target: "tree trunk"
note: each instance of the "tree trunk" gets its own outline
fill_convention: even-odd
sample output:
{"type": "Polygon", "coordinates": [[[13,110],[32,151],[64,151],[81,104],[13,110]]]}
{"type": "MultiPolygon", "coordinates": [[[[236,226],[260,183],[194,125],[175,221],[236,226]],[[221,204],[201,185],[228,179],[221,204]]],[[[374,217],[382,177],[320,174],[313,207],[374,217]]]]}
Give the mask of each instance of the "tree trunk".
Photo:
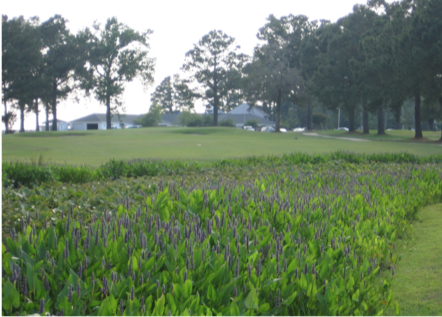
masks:
{"type": "Polygon", "coordinates": [[[395,109],[395,128],[396,130],[400,130],[401,128],[401,106],[400,106],[395,109]]]}
{"type": "Polygon", "coordinates": [[[280,132],[280,118],[281,112],[282,96],[282,92],[280,87],[278,90],[277,104],[276,107],[276,119],[275,124],[276,122],[275,131],[276,132],[280,132]]]}
{"type": "Polygon", "coordinates": [[[381,103],[378,108],[377,112],[378,122],[378,130],[377,135],[385,135],[385,128],[384,115],[384,111],[381,103]]]}
{"type": "Polygon", "coordinates": [[[38,101],[38,97],[35,101],[35,105],[36,121],[36,131],[38,132],[40,131],[39,126],[39,112],[38,105],[39,107],[38,101]]]}
{"type": "Polygon", "coordinates": [[[57,114],[56,110],[57,94],[57,85],[55,80],[53,83],[53,89],[52,94],[53,92],[52,101],[52,108],[53,118],[52,131],[57,131],[57,114]]]}
{"type": "MultiPolygon", "coordinates": [[[[7,103],[6,99],[4,99],[4,103],[5,115],[5,133],[7,134],[9,132],[8,129],[8,125],[9,121],[7,109],[7,103]]],[[[5,94],[6,89],[4,84],[3,86],[3,90],[5,94]]]]}
{"type": "Polygon", "coordinates": [[[421,124],[421,116],[420,112],[421,104],[421,98],[419,89],[416,89],[415,96],[415,138],[422,138],[423,136],[421,124]]]}
{"type": "Polygon", "coordinates": [[[313,114],[312,109],[310,103],[308,103],[307,108],[307,115],[306,128],[307,130],[311,130],[313,129],[312,124],[313,118],[313,114]]]}
{"type": "Polygon", "coordinates": [[[46,124],[45,122],[45,131],[49,131],[49,106],[45,106],[46,124]]]}
{"type": "Polygon", "coordinates": [[[369,116],[368,110],[367,110],[365,106],[363,109],[363,134],[369,134],[369,120],[368,116],[369,116]]]}
{"type": "MultiPolygon", "coordinates": [[[[439,98],[439,102],[441,109],[442,107],[442,96],[440,96],[439,98]]],[[[442,123],[440,126],[441,132],[441,136],[440,140],[442,143],[442,123]]]]}
{"type": "Polygon", "coordinates": [[[355,132],[355,108],[353,107],[348,110],[349,128],[349,132],[355,132]]]}
{"type": "Polygon", "coordinates": [[[20,105],[20,131],[18,132],[22,133],[25,132],[24,125],[24,115],[25,105],[23,104],[24,105],[20,105]]]}
{"type": "Polygon", "coordinates": [[[106,114],[106,129],[111,129],[111,117],[110,100],[110,96],[107,96],[106,99],[106,109],[107,107],[106,114]]]}
{"type": "Polygon", "coordinates": [[[218,88],[217,83],[218,85],[217,78],[217,60],[215,55],[214,62],[214,75],[213,80],[214,78],[214,85],[213,83],[214,89],[213,88],[214,96],[214,117],[213,124],[214,126],[218,126],[218,101],[219,103],[218,96],[218,88]]]}

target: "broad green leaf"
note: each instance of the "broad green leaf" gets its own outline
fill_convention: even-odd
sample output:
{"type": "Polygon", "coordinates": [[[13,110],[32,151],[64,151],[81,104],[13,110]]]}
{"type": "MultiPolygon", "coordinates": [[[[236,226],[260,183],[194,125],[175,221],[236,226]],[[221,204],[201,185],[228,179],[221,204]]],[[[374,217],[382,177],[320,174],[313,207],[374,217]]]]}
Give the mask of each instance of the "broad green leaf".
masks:
{"type": "Polygon", "coordinates": [[[260,305],[258,311],[259,309],[259,312],[263,314],[264,316],[265,314],[269,309],[270,311],[270,304],[266,303],[264,303],[260,305]]]}
{"type": "Polygon", "coordinates": [[[294,300],[296,298],[297,292],[295,292],[287,298],[283,300],[282,305],[289,306],[294,300]]]}
{"type": "Polygon", "coordinates": [[[187,279],[183,285],[183,293],[184,299],[187,299],[192,293],[192,281],[188,279],[187,279]]]}
{"type": "Polygon", "coordinates": [[[19,294],[12,283],[8,281],[3,284],[2,291],[2,305],[4,310],[7,311],[11,310],[12,307],[18,308],[20,305],[20,296],[19,294]]]}
{"type": "Polygon", "coordinates": [[[98,315],[101,316],[113,316],[116,314],[117,308],[117,302],[113,296],[111,295],[109,296],[103,300],[98,311],[98,315]]]}
{"type": "Polygon", "coordinates": [[[164,311],[165,305],[165,298],[163,294],[159,299],[155,301],[155,306],[152,315],[155,316],[162,316],[164,311]]]}
{"type": "Polygon", "coordinates": [[[166,294],[167,302],[167,306],[170,310],[173,316],[176,312],[177,311],[177,307],[176,306],[174,297],[169,293],[166,294]]]}
{"type": "Polygon", "coordinates": [[[239,316],[240,314],[239,308],[238,307],[234,301],[230,304],[230,315],[233,316],[239,316]]]}
{"type": "Polygon", "coordinates": [[[349,290],[353,288],[354,284],[354,279],[351,275],[346,285],[346,289],[349,290]]]}
{"type": "Polygon", "coordinates": [[[249,309],[254,309],[258,308],[259,302],[255,287],[252,287],[249,293],[246,298],[244,303],[248,310],[249,309]]]}

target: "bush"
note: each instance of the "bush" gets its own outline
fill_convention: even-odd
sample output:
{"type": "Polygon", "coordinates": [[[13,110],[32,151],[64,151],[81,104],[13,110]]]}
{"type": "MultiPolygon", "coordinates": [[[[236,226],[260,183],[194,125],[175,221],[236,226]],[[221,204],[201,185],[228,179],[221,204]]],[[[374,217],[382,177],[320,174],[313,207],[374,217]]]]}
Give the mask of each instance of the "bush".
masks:
{"type": "Polygon", "coordinates": [[[224,120],[219,122],[219,126],[228,127],[235,127],[236,125],[234,121],[232,120],[234,119],[226,119],[224,120]]]}
{"type": "Polygon", "coordinates": [[[252,126],[255,130],[258,125],[258,122],[256,120],[252,119],[247,121],[244,123],[244,126],[252,126]]]}
{"type": "Polygon", "coordinates": [[[182,111],[177,118],[178,123],[183,126],[191,127],[195,127],[202,126],[203,121],[200,115],[186,111],[182,111]]]}

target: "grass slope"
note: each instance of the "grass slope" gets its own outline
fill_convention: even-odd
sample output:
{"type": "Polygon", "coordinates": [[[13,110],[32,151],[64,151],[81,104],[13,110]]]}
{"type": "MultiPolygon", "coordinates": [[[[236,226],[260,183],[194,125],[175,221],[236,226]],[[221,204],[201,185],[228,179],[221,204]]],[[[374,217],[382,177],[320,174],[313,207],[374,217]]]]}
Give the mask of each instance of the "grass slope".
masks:
{"type": "MultiPolygon", "coordinates": [[[[210,161],[225,158],[241,157],[259,155],[276,155],[295,152],[314,153],[326,153],[338,150],[352,151],[357,153],[404,152],[420,155],[442,154],[442,146],[435,144],[424,143],[390,142],[378,141],[375,137],[369,142],[356,142],[345,140],[306,136],[300,133],[261,133],[229,128],[146,128],[140,129],[93,131],[47,132],[6,135],[2,136],[2,162],[14,160],[28,160],[42,156],[46,162],[99,165],[113,158],[127,160],[136,158],[175,159],[210,161]]],[[[411,139],[413,133],[409,130],[411,139]]]]}
{"type": "Polygon", "coordinates": [[[402,260],[398,263],[392,285],[395,296],[395,300],[399,301],[400,315],[417,315],[421,316],[432,315],[442,316],[442,285],[441,281],[442,271],[442,204],[425,207],[419,214],[420,218],[414,225],[414,240],[408,244],[402,255],[402,260]]]}

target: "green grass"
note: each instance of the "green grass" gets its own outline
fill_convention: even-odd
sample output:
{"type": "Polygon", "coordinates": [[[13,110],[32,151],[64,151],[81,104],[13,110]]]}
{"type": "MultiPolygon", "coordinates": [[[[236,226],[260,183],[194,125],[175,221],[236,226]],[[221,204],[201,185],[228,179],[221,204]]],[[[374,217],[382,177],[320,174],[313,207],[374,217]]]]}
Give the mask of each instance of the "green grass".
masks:
{"type": "MultiPolygon", "coordinates": [[[[166,159],[176,159],[204,161],[210,161],[227,158],[263,155],[278,155],[286,153],[301,152],[310,154],[317,153],[328,153],[334,151],[341,150],[367,154],[387,152],[391,153],[404,152],[424,156],[442,153],[442,148],[440,144],[424,142],[420,143],[391,142],[379,141],[374,136],[371,142],[356,142],[345,140],[305,136],[300,133],[255,133],[238,129],[226,128],[146,128],[140,129],[93,131],[46,132],[4,135],[2,139],[2,162],[18,160],[29,161],[43,155],[44,161],[49,162],[75,164],[86,164],[97,166],[108,161],[112,158],[126,160],[137,158],[166,159]]],[[[318,131],[318,133],[332,134],[336,131],[318,131]]]]}
{"type": "MultiPolygon", "coordinates": [[[[425,207],[419,214],[419,219],[414,225],[413,240],[401,247],[402,258],[396,267],[395,274],[392,284],[395,300],[399,301],[400,315],[417,315],[421,316],[432,315],[442,315],[442,216],[442,204],[425,207]]],[[[387,312],[388,315],[394,312],[387,312]]]]}
{"type": "Polygon", "coordinates": [[[337,137],[347,137],[364,139],[374,141],[395,141],[410,142],[431,143],[440,140],[441,136],[441,132],[439,131],[434,132],[430,131],[423,131],[424,139],[418,141],[413,139],[416,132],[408,130],[400,130],[386,131],[386,135],[377,135],[377,130],[370,130],[370,133],[368,135],[364,134],[360,131],[358,131],[351,133],[345,131],[329,130],[317,130],[316,133],[323,135],[327,135],[337,137]]]}

